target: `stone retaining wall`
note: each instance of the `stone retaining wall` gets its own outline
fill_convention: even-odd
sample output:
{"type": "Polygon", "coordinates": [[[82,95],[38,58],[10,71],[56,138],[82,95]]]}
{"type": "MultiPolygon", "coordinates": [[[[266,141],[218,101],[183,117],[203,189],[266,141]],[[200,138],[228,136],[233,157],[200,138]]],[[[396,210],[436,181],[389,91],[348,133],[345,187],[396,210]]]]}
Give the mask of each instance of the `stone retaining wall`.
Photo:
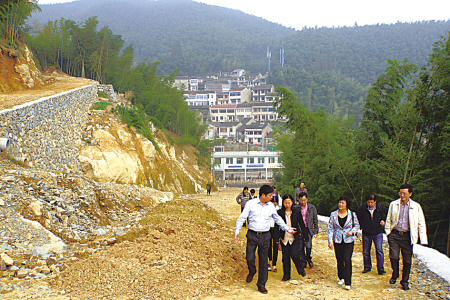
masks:
{"type": "Polygon", "coordinates": [[[75,171],[79,169],[78,157],[81,144],[81,134],[86,122],[88,109],[97,99],[97,83],[87,86],[47,97],[0,112],[0,137],[9,138],[10,144],[8,151],[9,155],[21,161],[25,161],[35,167],[50,170],[66,171],[70,169],[75,171]]]}
{"type": "Polygon", "coordinates": [[[109,101],[112,102],[117,103],[118,101],[118,99],[117,94],[116,94],[112,85],[100,84],[98,86],[98,91],[102,91],[109,95],[109,101]]]}

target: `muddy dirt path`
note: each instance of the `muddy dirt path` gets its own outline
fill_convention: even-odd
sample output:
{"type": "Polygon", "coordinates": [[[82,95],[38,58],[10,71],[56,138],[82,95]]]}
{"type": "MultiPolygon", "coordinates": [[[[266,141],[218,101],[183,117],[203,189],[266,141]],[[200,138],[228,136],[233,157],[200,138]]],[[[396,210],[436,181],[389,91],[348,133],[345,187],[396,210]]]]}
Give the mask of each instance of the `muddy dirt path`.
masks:
{"type": "MultiPolygon", "coordinates": [[[[376,261],[372,261],[374,265],[372,271],[366,274],[362,274],[363,266],[362,245],[361,241],[356,241],[352,261],[353,267],[352,286],[350,292],[337,285],[337,272],[334,252],[327,247],[327,235],[322,226],[319,237],[313,240],[312,258],[315,264],[313,269],[306,267],[306,277],[301,277],[293,267],[291,271],[291,281],[285,282],[281,280],[283,275],[281,257],[280,251],[277,264],[278,273],[269,272],[269,279],[266,285],[269,293],[265,295],[258,292],[256,286],[257,274],[254,278],[253,282],[248,285],[245,281],[247,270],[243,272],[233,285],[226,287],[224,294],[203,297],[204,300],[225,299],[259,299],[263,298],[292,299],[429,299],[426,295],[416,290],[412,285],[410,291],[401,291],[400,284],[392,285],[388,282],[392,272],[387,255],[387,251],[385,247],[385,269],[387,273],[379,276],[376,270],[376,261]]],[[[195,197],[216,209],[226,221],[230,228],[234,228],[236,220],[240,213],[240,206],[236,203],[235,198],[241,190],[237,189],[223,189],[219,192],[214,193],[210,196],[200,195],[195,197]]],[[[240,232],[240,243],[246,243],[245,235],[248,228],[243,227],[240,232]]],[[[372,252],[372,258],[375,258],[374,246],[372,252]]],[[[242,260],[245,260],[245,253],[242,253],[242,260]]],[[[234,236],[230,234],[230,241],[234,236]]]]}

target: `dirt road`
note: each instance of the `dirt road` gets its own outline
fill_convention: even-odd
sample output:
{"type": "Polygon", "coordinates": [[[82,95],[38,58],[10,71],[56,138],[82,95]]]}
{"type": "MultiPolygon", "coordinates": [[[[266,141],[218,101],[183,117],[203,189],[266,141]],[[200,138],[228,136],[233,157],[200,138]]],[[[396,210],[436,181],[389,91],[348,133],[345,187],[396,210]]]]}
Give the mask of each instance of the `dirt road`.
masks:
{"type": "MultiPolygon", "coordinates": [[[[245,281],[247,272],[242,273],[240,278],[236,278],[236,283],[226,288],[224,293],[220,295],[203,297],[204,300],[225,299],[259,299],[263,298],[292,299],[429,299],[426,295],[416,290],[412,285],[410,291],[402,291],[399,284],[390,286],[389,281],[391,271],[388,258],[385,258],[385,268],[387,273],[383,275],[377,275],[375,261],[372,271],[366,274],[362,274],[363,265],[362,246],[361,240],[355,243],[355,249],[352,260],[353,266],[352,286],[350,292],[337,285],[337,272],[334,252],[328,248],[326,232],[320,230],[318,238],[313,240],[313,254],[314,268],[306,268],[307,277],[301,277],[293,267],[291,271],[291,282],[282,282],[282,273],[281,252],[279,253],[277,266],[278,273],[269,272],[269,278],[266,287],[270,293],[264,295],[258,292],[256,286],[257,276],[255,276],[253,282],[248,285],[245,281]]],[[[222,189],[221,192],[214,193],[210,196],[202,195],[196,197],[218,210],[229,226],[234,229],[236,219],[240,213],[240,206],[236,203],[235,198],[241,190],[237,189],[222,189]]],[[[240,233],[240,243],[246,243],[245,235],[247,230],[244,226],[240,233]]],[[[242,253],[242,260],[245,260],[245,253],[242,253]]],[[[371,257],[375,257],[374,248],[371,257]]],[[[234,238],[230,234],[230,239],[234,238]]]]}

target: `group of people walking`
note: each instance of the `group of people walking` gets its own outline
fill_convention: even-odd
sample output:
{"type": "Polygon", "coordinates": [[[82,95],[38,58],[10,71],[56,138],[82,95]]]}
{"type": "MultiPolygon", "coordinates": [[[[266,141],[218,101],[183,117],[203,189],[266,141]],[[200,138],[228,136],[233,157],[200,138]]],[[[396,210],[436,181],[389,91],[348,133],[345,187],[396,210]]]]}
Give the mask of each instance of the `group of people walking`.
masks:
{"type": "MultiPolygon", "coordinates": [[[[412,185],[404,184],[399,189],[399,199],[391,202],[388,208],[378,203],[375,194],[367,194],[366,201],[356,212],[350,210],[352,201],[349,197],[341,196],[338,201],[338,209],[331,213],[328,223],[328,247],[334,251],[337,263],[338,284],[350,291],[352,280],[352,256],[358,231],[362,229],[362,237],[364,266],[363,273],[369,273],[372,268],[370,253],[372,240],[375,244],[378,274],[382,275],[386,273],[384,269],[384,255],[382,247],[383,239],[383,226],[388,238],[390,262],[393,271],[389,283],[395,284],[400,275],[399,264],[401,251],[403,259],[402,279],[400,283],[403,290],[409,290],[409,278],[412,260],[413,245],[419,242],[425,245],[427,241],[425,218],[420,204],[409,198],[413,195],[412,185]]],[[[302,276],[307,275],[304,269],[308,264],[311,269],[315,266],[311,258],[312,238],[318,236],[318,218],[316,208],[308,202],[308,194],[303,182],[293,197],[289,195],[279,196],[275,188],[264,184],[259,190],[259,198],[249,198],[241,208],[241,215],[237,218],[234,240],[238,241],[239,232],[247,219],[248,223],[246,256],[249,272],[245,282],[250,283],[256,273],[255,254],[257,248],[259,259],[259,269],[257,285],[259,291],[265,294],[269,291],[264,287],[268,279],[268,270],[277,271],[276,265],[279,248],[282,252],[283,274],[282,281],[291,280],[291,259],[298,273],[302,276]]],[[[247,194],[244,187],[243,196],[247,194]]]]}

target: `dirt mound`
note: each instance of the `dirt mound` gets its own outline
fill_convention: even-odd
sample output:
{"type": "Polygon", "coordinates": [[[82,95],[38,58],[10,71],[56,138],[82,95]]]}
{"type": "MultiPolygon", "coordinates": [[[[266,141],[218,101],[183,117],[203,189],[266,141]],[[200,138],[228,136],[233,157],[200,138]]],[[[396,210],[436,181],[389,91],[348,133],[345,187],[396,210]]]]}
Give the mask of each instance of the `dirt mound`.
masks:
{"type": "Polygon", "coordinates": [[[230,238],[231,232],[225,229],[216,211],[198,201],[192,201],[187,198],[159,205],[149,212],[149,216],[141,221],[144,225],[139,229],[124,236],[121,242],[103,251],[98,252],[86,259],[75,263],[62,272],[52,283],[72,297],[102,297],[124,299],[178,299],[209,294],[232,282],[234,278],[239,277],[246,271],[244,262],[241,258],[245,250],[241,244],[234,243],[230,238]]]}
{"type": "Polygon", "coordinates": [[[44,68],[42,74],[48,76],[69,76],[69,75],[53,67],[47,67],[49,68],[44,68]]]}

